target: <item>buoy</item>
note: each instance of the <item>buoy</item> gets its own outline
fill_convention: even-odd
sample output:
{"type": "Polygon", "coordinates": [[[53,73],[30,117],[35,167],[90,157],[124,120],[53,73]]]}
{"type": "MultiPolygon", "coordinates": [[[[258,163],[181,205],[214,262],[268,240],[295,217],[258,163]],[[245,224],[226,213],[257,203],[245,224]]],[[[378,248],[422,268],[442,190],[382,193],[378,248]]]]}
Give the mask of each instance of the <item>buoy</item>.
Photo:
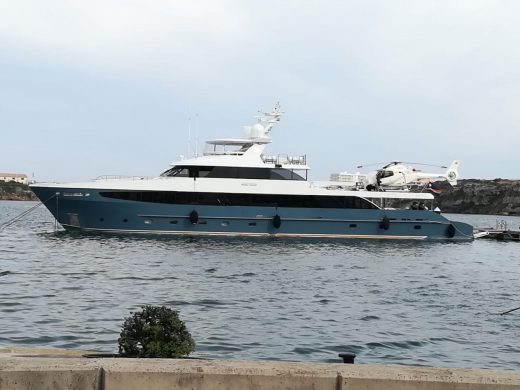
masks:
{"type": "Polygon", "coordinates": [[[199,216],[196,210],[193,210],[189,215],[189,219],[192,224],[197,224],[199,217],[199,216]]]}
{"type": "Polygon", "coordinates": [[[456,230],[453,224],[451,224],[447,227],[446,232],[446,234],[448,238],[453,238],[455,236],[456,230]]]}
{"type": "Polygon", "coordinates": [[[272,221],[273,225],[276,229],[280,228],[281,224],[281,219],[279,215],[278,214],[274,216],[272,221]]]}
{"type": "Polygon", "coordinates": [[[386,216],[380,221],[379,225],[380,229],[388,230],[390,226],[390,221],[388,217],[386,216]]]}

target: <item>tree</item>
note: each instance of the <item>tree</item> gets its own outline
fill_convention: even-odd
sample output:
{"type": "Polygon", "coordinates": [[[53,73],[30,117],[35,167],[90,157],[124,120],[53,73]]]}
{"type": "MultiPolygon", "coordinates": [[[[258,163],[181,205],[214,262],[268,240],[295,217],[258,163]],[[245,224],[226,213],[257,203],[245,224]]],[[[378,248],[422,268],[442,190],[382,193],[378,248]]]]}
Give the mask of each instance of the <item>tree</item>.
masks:
{"type": "Polygon", "coordinates": [[[132,313],[130,317],[125,318],[118,341],[119,345],[119,355],[126,357],[155,358],[177,358],[188,355],[195,350],[195,343],[184,323],[179,317],[179,312],[163,306],[162,307],[145,305],[140,312],[132,313]]]}

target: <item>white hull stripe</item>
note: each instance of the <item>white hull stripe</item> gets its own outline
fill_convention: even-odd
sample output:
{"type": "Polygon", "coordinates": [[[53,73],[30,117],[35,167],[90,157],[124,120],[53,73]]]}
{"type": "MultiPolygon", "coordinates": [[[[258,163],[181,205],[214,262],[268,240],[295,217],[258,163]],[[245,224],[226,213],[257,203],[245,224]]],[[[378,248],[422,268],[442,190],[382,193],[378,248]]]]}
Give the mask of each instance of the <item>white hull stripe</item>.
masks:
{"type": "Polygon", "coordinates": [[[363,235],[341,234],[330,234],[284,233],[276,233],[272,234],[268,233],[227,232],[191,231],[175,231],[153,230],[135,230],[113,229],[104,229],[80,228],[71,225],[61,224],[63,225],[77,230],[92,231],[98,231],[124,233],[155,234],[177,235],[196,236],[216,236],[239,237],[268,237],[291,238],[299,238],[303,237],[314,238],[345,238],[378,239],[394,239],[417,240],[423,240],[427,239],[427,236],[410,236],[388,235],[363,235]]]}

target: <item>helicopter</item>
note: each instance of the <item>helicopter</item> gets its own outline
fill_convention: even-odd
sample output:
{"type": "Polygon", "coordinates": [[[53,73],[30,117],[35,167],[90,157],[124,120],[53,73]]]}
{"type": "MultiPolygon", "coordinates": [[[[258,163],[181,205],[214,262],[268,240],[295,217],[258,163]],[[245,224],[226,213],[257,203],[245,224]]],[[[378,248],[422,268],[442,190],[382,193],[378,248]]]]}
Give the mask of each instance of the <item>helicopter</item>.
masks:
{"type": "MultiPolygon", "coordinates": [[[[442,173],[436,173],[424,172],[408,164],[433,166],[428,164],[410,163],[400,162],[396,161],[389,163],[376,171],[368,175],[368,184],[366,188],[370,190],[385,189],[404,189],[414,185],[425,185],[438,181],[447,181],[451,186],[455,186],[459,177],[458,168],[460,164],[459,160],[454,160],[449,167],[444,166],[440,166],[440,168],[448,169],[442,173]]],[[[359,169],[364,166],[358,166],[359,169]]]]}

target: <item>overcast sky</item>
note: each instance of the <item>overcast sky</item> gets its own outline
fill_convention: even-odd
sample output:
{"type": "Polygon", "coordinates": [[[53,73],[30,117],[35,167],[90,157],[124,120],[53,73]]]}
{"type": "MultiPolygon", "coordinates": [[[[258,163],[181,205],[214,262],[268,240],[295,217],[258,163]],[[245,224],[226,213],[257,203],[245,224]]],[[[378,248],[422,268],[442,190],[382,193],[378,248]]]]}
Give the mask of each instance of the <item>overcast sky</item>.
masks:
{"type": "Polygon", "coordinates": [[[356,171],[356,165],[397,160],[446,165],[459,158],[463,178],[520,178],[520,1],[432,0],[295,1],[47,0],[0,0],[0,171],[26,173],[38,180],[71,181],[90,179],[103,174],[155,175],[166,169],[169,163],[187,154],[189,117],[201,143],[207,138],[240,137],[243,125],[250,125],[257,110],[268,110],[279,100],[285,113],[280,124],[273,130],[274,143],[269,147],[270,153],[307,154],[313,179],[327,179],[331,172],[356,171]]]}

